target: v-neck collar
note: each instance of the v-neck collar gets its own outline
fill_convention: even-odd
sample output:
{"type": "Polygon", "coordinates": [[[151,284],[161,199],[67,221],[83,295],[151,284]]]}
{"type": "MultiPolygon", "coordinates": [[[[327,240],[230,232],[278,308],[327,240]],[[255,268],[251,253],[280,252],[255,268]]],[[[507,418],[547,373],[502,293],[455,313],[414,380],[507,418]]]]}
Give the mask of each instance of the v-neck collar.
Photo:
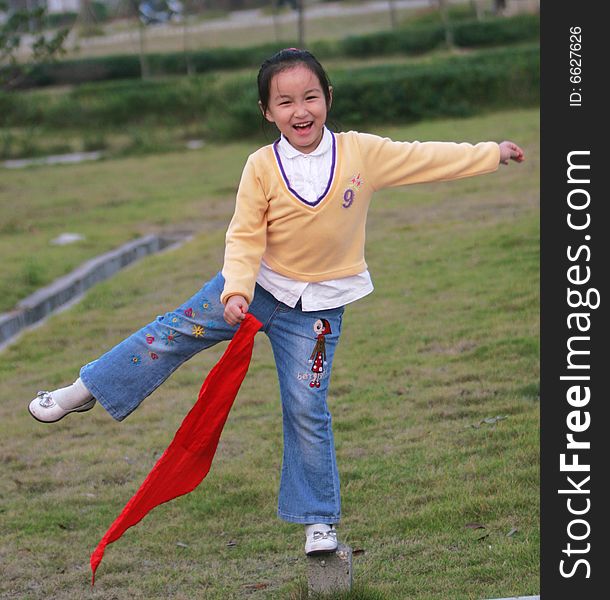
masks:
{"type": "Polygon", "coordinates": [[[278,150],[284,158],[292,159],[300,156],[305,157],[318,156],[326,153],[331,149],[332,141],[332,136],[330,131],[325,125],[323,128],[323,134],[320,141],[315,149],[309,153],[305,154],[290,144],[290,142],[284,134],[281,134],[278,143],[278,150]]]}
{"type": "Polygon", "coordinates": [[[328,181],[323,192],[315,201],[311,202],[302,197],[291,185],[286,173],[278,150],[278,146],[280,142],[280,138],[274,142],[273,147],[274,152],[279,169],[285,184],[290,193],[298,200],[307,206],[314,207],[318,206],[326,197],[332,185],[334,179],[337,155],[336,140],[334,133],[329,130],[327,130],[330,134],[332,143],[331,150],[331,167],[328,181]]]}

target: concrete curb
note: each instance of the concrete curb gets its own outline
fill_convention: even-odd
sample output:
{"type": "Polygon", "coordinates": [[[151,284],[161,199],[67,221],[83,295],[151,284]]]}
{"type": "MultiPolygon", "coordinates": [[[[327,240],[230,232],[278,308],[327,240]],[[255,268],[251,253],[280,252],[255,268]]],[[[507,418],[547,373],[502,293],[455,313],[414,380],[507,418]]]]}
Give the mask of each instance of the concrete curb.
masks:
{"type": "Polygon", "coordinates": [[[339,542],[336,552],[327,554],[317,555],[307,557],[308,598],[315,597],[321,594],[348,592],[352,590],[353,582],[352,548],[339,542]]]}
{"type": "Polygon", "coordinates": [[[149,235],[130,242],[114,250],[89,260],[73,271],[27,297],[18,304],[15,310],[0,315],[0,351],[11,342],[25,329],[41,323],[47,317],[70,306],[81,299],[87,289],[108,278],[127,266],[144,257],[179,245],[187,241],[190,235],[177,234],[165,236],[149,235]]]}

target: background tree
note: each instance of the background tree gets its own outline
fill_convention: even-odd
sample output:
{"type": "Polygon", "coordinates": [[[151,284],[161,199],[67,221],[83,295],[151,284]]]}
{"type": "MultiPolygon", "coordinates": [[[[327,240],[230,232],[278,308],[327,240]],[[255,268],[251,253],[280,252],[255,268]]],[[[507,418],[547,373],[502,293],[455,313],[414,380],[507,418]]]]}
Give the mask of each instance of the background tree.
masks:
{"type": "Polygon", "coordinates": [[[305,44],[305,0],[297,0],[298,22],[298,44],[300,48],[304,48],[305,44]]]}
{"type": "Polygon", "coordinates": [[[494,14],[498,15],[502,15],[506,9],[507,4],[506,0],[494,0],[493,5],[494,14]]]}
{"type": "Polygon", "coordinates": [[[79,11],[78,18],[82,25],[86,28],[93,26],[96,22],[96,17],[93,9],[91,0],[79,0],[79,11]]]}
{"type": "Polygon", "coordinates": [[[10,11],[6,0],[0,0],[0,13],[5,13],[6,17],[5,21],[0,24],[0,89],[5,90],[13,89],[21,83],[36,64],[52,60],[65,51],[64,46],[65,40],[69,32],[69,28],[63,28],[54,31],[50,29],[46,7],[40,7],[28,8],[10,11]]]}
{"type": "Polygon", "coordinates": [[[141,79],[147,79],[150,75],[150,71],[146,49],[146,25],[140,14],[140,0],[127,0],[127,4],[129,8],[129,13],[137,19],[139,39],[139,56],[141,79]]]}
{"type": "Polygon", "coordinates": [[[193,15],[200,14],[204,11],[205,7],[204,0],[181,0],[182,7],[181,20],[183,31],[183,49],[187,75],[193,75],[195,72],[195,67],[192,58],[192,47],[189,28],[193,15]]]}
{"type": "Polygon", "coordinates": [[[396,11],[395,0],[388,0],[389,8],[390,21],[391,27],[392,29],[396,29],[398,22],[396,11]]]}
{"type": "Polygon", "coordinates": [[[484,7],[484,0],[469,0],[472,7],[473,11],[476,15],[478,21],[482,21],[484,17],[485,8],[484,7]]]}
{"type": "Polygon", "coordinates": [[[437,0],[437,3],[445,32],[445,39],[446,45],[451,49],[454,45],[453,33],[451,29],[449,16],[448,11],[448,0],[437,0]]]}
{"type": "Polygon", "coordinates": [[[274,35],[276,42],[279,42],[281,38],[279,25],[278,21],[278,17],[280,9],[280,5],[284,3],[283,0],[271,0],[272,19],[273,21],[274,35]]]}

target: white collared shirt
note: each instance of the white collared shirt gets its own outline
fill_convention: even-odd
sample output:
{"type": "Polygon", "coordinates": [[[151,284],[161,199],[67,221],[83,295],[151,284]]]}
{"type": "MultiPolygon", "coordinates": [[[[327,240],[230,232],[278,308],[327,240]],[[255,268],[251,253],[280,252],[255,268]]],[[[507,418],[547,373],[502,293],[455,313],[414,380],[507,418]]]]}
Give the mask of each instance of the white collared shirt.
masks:
{"type": "MultiPolygon", "coordinates": [[[[374,290],[368,269],[354,276],[320,282],[302,282],[284,276],[274,271],[262,260],[257,282],[277,299],[291,307],[295,306],[300,298],[303,311],[309,312],[319,310],[325,310],[342,306],[366,296],[374,290]]],[[[322,140],[316,149],[308,154],[304,154],[293,148],[283,134],[276,148],[280,154],[286,178],[291,186],[301,197],[310,202],[315,202],[324,192],[329,180],[332,163],[332,135],[328,129],[324,127],[322,140]]]]}

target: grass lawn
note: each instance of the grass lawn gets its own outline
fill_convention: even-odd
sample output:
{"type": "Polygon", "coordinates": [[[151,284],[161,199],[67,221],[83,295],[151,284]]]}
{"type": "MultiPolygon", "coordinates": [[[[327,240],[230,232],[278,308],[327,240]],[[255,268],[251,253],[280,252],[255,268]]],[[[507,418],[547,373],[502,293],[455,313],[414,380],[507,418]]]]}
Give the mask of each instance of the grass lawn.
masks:
{"type": "MultiPolygon", "coordinates": [[[[94,589],[90,588],[89,553],[157,460],[196,397],[201,381],[227,345],[217,346],[187,362],[126,421],[117,424],[98,406],[86,415],[72,415],[55,425],[44,426],[27,415],[26,406],[33,393],[72,381],[81,366],[156,316],[179,304],[221,267],[224,235],[240,170],[251,146],[234,144],[188,152],[3,173],[0,204],[11,223],[0,238],[3,265],[1,285],[8,292],[27,264],[44,279],[139,234],[158,229],[192,229],[199,234],[181,248],[146,259],[92,289],[83,301],[24,335],[0,355],[0,597],[10,599],[164,599],[305,599],[305,565],[302,528],[278,520],[275,515],[282,442],[278,388],[269,343],[258,335],[250,371],[226,425],[211,472],[197,491],[159,507],[107,549],[94,589]],[[63,230],[87,234],[83,245],[54,247],[47,242],[63,230]]],[[[527,160],[482,177],[378,192],[368,222],[367,258],[377,291],[346,309],[343,337],[335,359],[329,404],[333,415],[343,501],[340,538],[359,551],[354,558],[355,592],[344,598],[375,600],[477,600],[539,593],[539,136],[538,110],[497,113],[466,120],[446,120],[375,130],[398,139],[497,140],[512,139],[524,147],[527,160]]]]}

